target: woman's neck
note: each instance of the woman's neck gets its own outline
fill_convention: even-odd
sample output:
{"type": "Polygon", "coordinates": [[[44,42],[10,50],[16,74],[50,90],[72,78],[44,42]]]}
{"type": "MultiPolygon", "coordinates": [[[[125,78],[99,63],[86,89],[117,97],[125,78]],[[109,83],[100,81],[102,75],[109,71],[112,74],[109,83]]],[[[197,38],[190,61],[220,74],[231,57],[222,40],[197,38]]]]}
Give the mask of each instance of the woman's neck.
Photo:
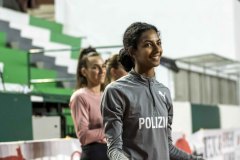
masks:
{"type": "Polygon", "coordinates": [[[97,86],[89,85],[88,84],[87,89],[94,93],[100,93],[101,91],[101,85],[95,85],[97,86]]]}
{"type": "Polygon", "coordinates": [[[148,69],[140,68],[135,66],[134,71],[139,74],[144,76],[145,77],[150,77],[150,78],[155,76],[155,73],[154,68],[148,69]]]}

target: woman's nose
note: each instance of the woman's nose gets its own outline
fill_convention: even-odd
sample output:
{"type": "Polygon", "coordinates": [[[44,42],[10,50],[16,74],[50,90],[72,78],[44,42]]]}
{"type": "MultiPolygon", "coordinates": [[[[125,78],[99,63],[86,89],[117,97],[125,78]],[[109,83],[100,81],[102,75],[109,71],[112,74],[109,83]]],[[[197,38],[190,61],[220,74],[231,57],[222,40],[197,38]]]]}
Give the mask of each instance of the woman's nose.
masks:
{"type": "Polygon", "coordinates": [[[99,75],[104,73],[105,69],[106,71],[105,67],[98,66],[98,68],[99,74],[98,72],[99,75]]]}
{"type": "Polygon", "coordinates": [[[157,52],[162,52],[162,47],[157,44],[156,45],[155,43],[154,48],[157,52]]]}
{"type": "Polygon", "coordinates": [[[155,53],[160,53],[162,56],[162,53],[163,51],[161,46],[157,44],[156,45],[155,43],[154,48],[155,53]]]}

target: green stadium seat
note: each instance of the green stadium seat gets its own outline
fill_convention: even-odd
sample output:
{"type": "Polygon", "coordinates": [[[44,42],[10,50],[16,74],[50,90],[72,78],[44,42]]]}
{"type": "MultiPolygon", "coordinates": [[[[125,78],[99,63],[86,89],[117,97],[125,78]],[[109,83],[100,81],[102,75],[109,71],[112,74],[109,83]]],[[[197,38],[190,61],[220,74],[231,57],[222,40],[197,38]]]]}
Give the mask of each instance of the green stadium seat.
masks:
{"type": "Polygon", "coordinates": [[[27,71],[27,56],[26,52],[18,51],[19,50],[9,49],[4,47],[0,47],[0,58],[1,60],[4,64],[4,75],[3,75],[5,83],[15,83],[19,84],[26,85],[28,81],[27,76],[28,78],[27,71]]]}
{"type": "Polygon", "coordinates": [[[76,137],[75,129],[74,128],[74,124],[72,119],[71,112],[69,108],[63,108],[62,113],[65,119],[65,135],[67,136],[76,137]]]}
{"type": "Polygon", "coordinates": [[[0,32],[0,46],[5,46],[6,44],[6,34],[4,32],[0,32]]]}
{"type": "Polygon", "coordinates": [[[29,21],[30,25],[31,25],[39,27],[48,29],[52,32],[62,33],[63,28],[62,24],[56,22],[50,21],[40,18],[32,16],[30,16],[30,23],[29,21]]]}

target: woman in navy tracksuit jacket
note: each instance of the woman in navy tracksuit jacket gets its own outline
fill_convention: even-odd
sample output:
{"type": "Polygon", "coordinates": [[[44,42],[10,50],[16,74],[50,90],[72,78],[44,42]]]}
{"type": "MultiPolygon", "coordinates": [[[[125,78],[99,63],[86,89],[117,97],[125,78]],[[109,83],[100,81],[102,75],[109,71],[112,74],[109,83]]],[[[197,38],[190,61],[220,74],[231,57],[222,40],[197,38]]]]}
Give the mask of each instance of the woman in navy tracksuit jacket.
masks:
{"type": "Polygon", "coordinates": [[[169,89],[157,81],[156,82],[154,68],[160,64],[160,59],[162,55],[162,48],[158,30],[155,26],[146,23],[136,22],[129,26],[125,32],[123,37],[124,51],[120,55],[120,61],[128,72],[129,71],[128,75],[123,77],[107,86],[102,97],[101,107],[104,120],[105,132],[108,144],[108,155],[111,160],[174,160],[201,160],[203,159],[192,155],[190,155],[176,148],[172,143],[171,132],[171,128],[173,113],[172,101],[170,97],[169,89]]]}

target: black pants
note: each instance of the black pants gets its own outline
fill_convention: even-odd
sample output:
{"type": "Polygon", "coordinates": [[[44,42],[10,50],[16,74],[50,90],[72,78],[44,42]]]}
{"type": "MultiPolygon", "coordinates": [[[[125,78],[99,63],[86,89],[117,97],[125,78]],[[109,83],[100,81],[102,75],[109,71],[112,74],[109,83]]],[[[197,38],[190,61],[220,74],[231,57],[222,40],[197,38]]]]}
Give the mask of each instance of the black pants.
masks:
{"type": "Polygon", "coordinates": [[[81,160],[109,160],[107,156],[107,146],[106,144],[96,143],[90,143],[92,144],[88,144],[84,146],[82,146],[82,149],[81,160]]]}

